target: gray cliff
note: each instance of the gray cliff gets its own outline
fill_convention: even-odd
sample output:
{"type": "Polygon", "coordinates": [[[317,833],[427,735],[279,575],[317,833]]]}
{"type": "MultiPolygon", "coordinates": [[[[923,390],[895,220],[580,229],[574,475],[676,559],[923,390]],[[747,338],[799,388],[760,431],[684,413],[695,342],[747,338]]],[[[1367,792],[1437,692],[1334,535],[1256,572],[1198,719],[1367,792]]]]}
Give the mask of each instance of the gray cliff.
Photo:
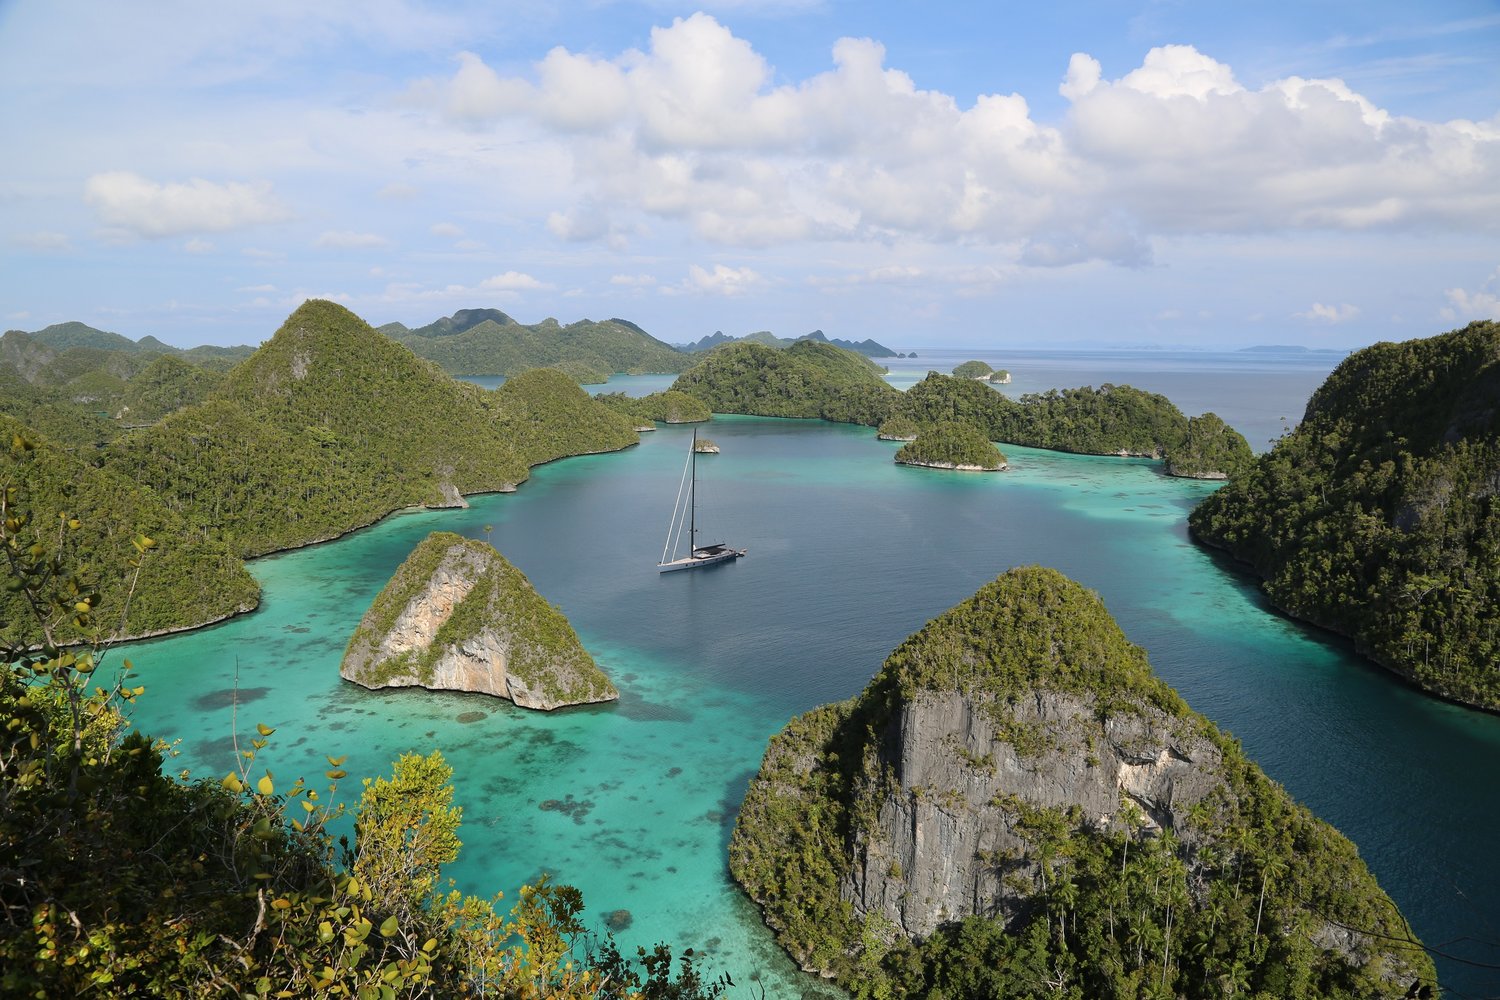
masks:
{"type": "Polygon", "coordinates": [[[536,593],[525,576],[487,544],[448,533],[432,533],[411,554],[372,604],[349,642],[340,670],[341,677],[372,689],[407,686],[481,693],[509,699],[521,707],[545,709],[617,699],[618,693],[584,649],[564,616],[536,593]]]}

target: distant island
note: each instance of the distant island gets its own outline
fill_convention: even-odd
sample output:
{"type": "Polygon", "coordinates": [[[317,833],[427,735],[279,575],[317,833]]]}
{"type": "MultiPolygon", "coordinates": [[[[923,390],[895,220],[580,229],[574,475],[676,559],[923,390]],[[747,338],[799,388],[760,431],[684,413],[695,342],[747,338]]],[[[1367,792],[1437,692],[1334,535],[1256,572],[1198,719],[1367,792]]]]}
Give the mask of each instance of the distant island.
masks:
{"type": "Polygon", "coordinates": [[[510,376],[535,367],[564,366],[578,381],[600,383],[616,372],[636,374],[676,374],[691,366],[696,359],[655,338],[633,322],[618,318],[596,321],[585,319],[564,325],[550,318],[534,325],[524,325],[498,309],[465,309],[415,330],[400,323],[388,323],[378,330],[454,375],[510,376]]]}
{"type": "Polygon", "coordinates": [[[815,330],[798,338],[780,338],[767,331],[760,331],[735,338],[718,331],[693,343],[677,346],[683,351],[696,353],[710,350],[725,344],[740,343],[758,343],[775,348],[786,348],[800,340],[829,344],[867,356],[876,358],[905,357],[870,339],[857,342],[835,338],[830,339],[820,330],[815,330]]]}
{"type": "MultiPolygon", "coordinates": [[[[1211,413],[1191,421],[1165,397],[1126,386],[1105,385],[1027,394],[1013,400],[980,380],[933,372],[904,393],[890,386],[867,358],[827,345],[802,340],[783,350],[747,342],[721,346],[676,380],[672,389],[700,398],[713,412],[792,417],[813,417],[877,427],[886,438],[909,440],[930,424],[955,422],[968,425],[989,441],[1086,454],[1148,457],[1165,461],[1169,474],[1202,478],[1230,478],[1254,459],[1243,437],[1211,413]]],[[[974,370],[994,371],[981,361],[974,370]]]]}
{"type": "Polygon", "coordinates": [[[371,689],[406,686],[487,694],[511,700],[518,706],[543,710],[613,700],[619,694],[585,650],[564,615],[536,593],[528,579],[488,544],[446,532],[432,532],[409,555],[369,608],[350,640],[340,667],[341,677],[371,689]]]}
{"type": "Polygon", "coordinates": [[[744,799],[729,847],[731,871],[794,961],[865,996],[1038,997],[1043,976],[1066,982],[1073,997],[1159,996],[1396,997],[1436,980],[1432,962],[1348,840],[1293,800],[1220,731],[1152,673],[1144,651],[1129,643],[1096,595],[1051,569],[1011,569],[895,648],[861,696],[800,715],[772,740],[744,799]]]}
{"type": "Polygon", "coordinates": [[[1500,648],[1500,341],[1500,322],[1480,322],[1431,338],[1373,345],[1346,357],[1311,397],[1301,423],[1237,478],[1193,510],[1189,524],[1194,539],[1227,552],[1257,573],[1270,600],[1287,613],[1350,637],[1359,651],[1435,695],[1500,711],[1500,674],[1495,669],[1500,648]]]}

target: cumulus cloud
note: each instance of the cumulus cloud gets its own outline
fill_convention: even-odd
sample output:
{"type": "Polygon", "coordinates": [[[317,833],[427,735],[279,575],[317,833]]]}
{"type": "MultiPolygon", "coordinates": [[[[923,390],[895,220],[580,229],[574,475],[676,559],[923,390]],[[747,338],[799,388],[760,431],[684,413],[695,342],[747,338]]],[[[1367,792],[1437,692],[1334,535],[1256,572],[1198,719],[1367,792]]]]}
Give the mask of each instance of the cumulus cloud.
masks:
{"type": "Polygon", "coordinates": [[[233,230],[290,219],[292,213],[275,197],[268,182],[212,182],[198,177],[185,182],[157,183],[132,172],[116,171],[92,175],[86,182],[84,196],[102,223],[119,233],[135,237],[156,238],[233,230]]]}
{"type": "Polygon", "coordinates": [[[524,125],[571,164],[573,204],[551,211],[546,224],[562,240],[619,244],[647,218],[682,224],[699,238],[730,246],[765,247],[809,240],[975,242],[1011,249],[1023,265],[1056,267],[1097,259],[1134,267],[1150,263],[1154,235],[1416,229],[1493,232],[1500,228],[1500,119],[1438,123],[1393,115],[1337,80],[1288,77],[1251,90],[1239,82],[1231,67],[1186,44],[1153,48],[1116,78],[1086,52],[1073,55],[1058,87],[1069,106],[1058,122],[1038,121],[1020,94],[985,94],[965,108],[946,92],[920,89],[872,39],[843,38],[832,47],[830,69],[786,82],[756,49],[708,14],[699,13],[652,30],[648,46],[609,57],[554,48],[525,75],[502,74],[475,52],[462,53],[452,76],[414,83],[407,100],[468,132],[524,125]]]}
{"type": "Polygon", "coordinates": [[[1473,292],[1460,288],[1451,288],[1444,291],[1449,304],[1438,311],[1442,319],[1452,322],[1462,322],[1487,319],[1500,320],[1500,266],[1473,292]]]}
{"type": "Polygon", "coordinates": [[[377,234],[348,231],[325,231],[314,241],[314,246],[318,248],[343,249],[383,249],[391,246],[390,240],[377,234]]]}
{"type": "Polygon", "coordinates": [[[184,251],[188,253],[198,255],[210,253],[215,249],[214,244],[210,241],[195,237],[186,241],[183,246],[184,251]]]}
{"type": "Polygon", "coordinates": [[[537,289],[548,287],[531,275],[511,270],[485,279],[480,284],[478,288],[489,291],[497,290],[508,291],[513,291],[537,289]]]}
{"type": "Polygon", "coordinates": [[[452,238],[456,239],[464,236],[465,232],[462,228],[453,223],[447,222],[435,223],[429,227],[429,231],[432,235],[445,238],[452,238]]]}
{"type": "Polygon", "coordinates": [[[1319,302],[1314,302],[1308,310],[1293,314],[1295,318],[1330,324],[1336,324],[1353,320],[1359,316],[1361,311],[1358,307],[1347,303],[1336,305],[1329,305],[1319,302]]]}
{"type": "Polygon", "coordinates": [[[688,293],[699,294],[713,294],[731,297],[742,295],[766,284],[766,279],[750,267],[732,268],[718,263],[710,270],[696,264],[690,266],[688,276],[680,284],[663,289],[670,294],[688,293]]]}

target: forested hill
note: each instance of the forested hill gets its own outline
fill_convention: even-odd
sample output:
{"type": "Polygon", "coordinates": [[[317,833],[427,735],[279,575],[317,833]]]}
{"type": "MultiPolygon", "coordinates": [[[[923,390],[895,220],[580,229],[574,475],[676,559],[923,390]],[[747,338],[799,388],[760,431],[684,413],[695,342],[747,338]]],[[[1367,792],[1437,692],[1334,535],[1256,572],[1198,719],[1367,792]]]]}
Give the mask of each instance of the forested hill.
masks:
{"type": "Polygon", "coordinates": [[[870,359],[825,343],[803,340],[783,350],[746,342],[717,347],[672,386],[700,399],[716,412],[793,417],[811,417],[876,426],[894,419],[910,432],[891,436],[910,437],[921,427],[948,422],[966,423],[993,441],[1085,454],[1142,456],[1165,459],[1169,474],[1198,478],[1228,478],[1249,465],[1253,456],[1244,438],[1212,413],[1189,419],[1165,397],[1126,386],[1107,385],[1028,394],[1015,401],[983,382],[933,372],[903,394],[888,385],[870,359]]]}
{"type": "Polygon", "coordinates": [[[866,358],[832,346],[811,341],[799,341],[784,350],[746,341],[718,347],[675,381],[673,388],[702,400],[715,412],[787,417],[819,417],[833,421],[877,425],[901,395],[884,381],[878,368],[866,358]]]}
{"type": "Polygon", "coordinates": [[[1500,709],[1500,379],[1500,323],[1482,322],[1428,339],[1376,344],[1345,359],[1311,398],[1302,423],[1256,462],[1248,473],[1198,506],[1189,520],[1193,535],[1253,566],[1271,600],[1288,613],[1352,637],[1361,651],[1435,694],[1492,709],[1500,709]]]}
{"type": "Polygon", "coordinates": [[[1009,571],[899,645],[860,696],[795,717],[772,741],[745,797],[729,847],[731,873],[761,908],[766,922],[799,965],[835,978],[859,1000],[892,997],[1098,998],[1255,997],[1300,1000],[1432,995],[1433,965],[1350,842],[1300,805],[1152,672],[1144,651],[1129,642],[1096,596],[1052,569],[1025,567],[1009,571]]]}
{"type": "Polygon", "coordinates": [[[586,319],[563,326],[552,318],[535,325],[523,325],[497,310],[463,310],[451,317],[411,331],[397,323],[380,328],[420,356],[433,361],[450,374],[509,376],[528,369],[572,362],[605,376],[615,372],[677,374],[697,360],[650,336],[634,324],[617,318],[597,322],[586,319]]]}
{"type": "Polygon", "coordinates": [[[297,309],[269,342],[229,374],[222,387],[205,400],[118,440],[109,461],[158,492],[189,518],[215,526],[245,557],[335,536],[409,505],[458,503],[460,494],[512,489],[527,476],[527,466],[567,454],[621,448],[638,440],[627,419],[594,402],[575,385],[557,377],[527,381],[502,396],[453,379],[333,303],[312,300],[297,309]]]}
{"type": "Polygon", "coordinates": [[[724,344],[749,342],[760,343],[770,347],[785,348],[800,340],[807,340],[828,344],[872,358],[897,357],[896,352],[868,338],[858,342],[837,338],[829,338],[820,330],[815,330],[798,338],[780,338],[765,330],[739,337],[731,337],[720,331],[705,336],[696,342],[682,346],[682,350],[690,352],[704,352],[724,344]]]}

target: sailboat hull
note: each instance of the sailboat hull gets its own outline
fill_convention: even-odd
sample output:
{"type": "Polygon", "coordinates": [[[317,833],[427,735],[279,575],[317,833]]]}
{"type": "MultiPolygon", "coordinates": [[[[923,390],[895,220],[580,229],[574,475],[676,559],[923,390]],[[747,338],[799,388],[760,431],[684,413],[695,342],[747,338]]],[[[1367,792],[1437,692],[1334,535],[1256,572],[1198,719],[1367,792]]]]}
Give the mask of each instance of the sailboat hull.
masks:
{"type": "Polygon", "coordinates": [[[731,561],[745,555],[748,550],[723,547],[716,547],[712,549],[698,549],[690,556],[658,564],[658,572],[667,572],[705,567],[731,561]]]}

